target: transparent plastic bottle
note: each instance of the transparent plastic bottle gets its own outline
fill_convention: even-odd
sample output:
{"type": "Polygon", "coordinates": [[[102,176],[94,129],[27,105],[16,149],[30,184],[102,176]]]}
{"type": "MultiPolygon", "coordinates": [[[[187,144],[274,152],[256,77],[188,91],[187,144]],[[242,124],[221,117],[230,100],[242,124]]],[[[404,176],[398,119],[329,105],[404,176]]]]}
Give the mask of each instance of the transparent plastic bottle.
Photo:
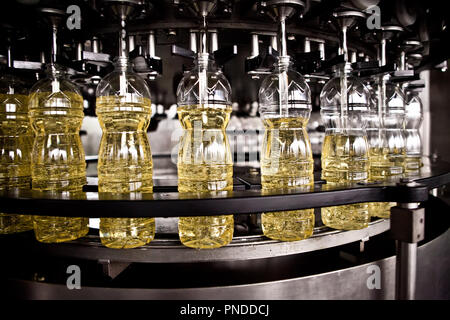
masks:
{"type": "MultiPolygon", "coordinates": [[[[195,68],[184,76],[177,89],[178,105],[178,114],[184,133],[180,140],[178,158],[178,192],[183,193],[210,193],[233,190],[233,166],[229,143],[225,131],[229,121],[232,109],[231,104],[231,87],[221,71],[217,69],[207,53],[198,54],[195,68]]],[[[233,236],[234,226],[233,215],[218,215],[220,216],[184,217],[179,217],[179,234],[181,242],[188,247],[203,249],[221,247],[231,242],[233,236]]]]}
{"type": "Polygon", "coordinates": [[[423,119],[423,105],[418,93],[413,90],[409,90],[406,96],[405,113],[405,129],[406,149],[405,170],[407,174],[416,174],[422,165],[421,156],[422,158],[422,144],[419,130],[423,119]]]}
{"type": "MultiPolygon", "coordinates": [[[[100,145],[98,165],[98,185],[100,193],[153,193],[153,168],[151,150],[146,131],[150,123],[151,115],[150,89],[143,78],[133,72],[131,65],[126,57],[119,57],[115,62],[115,70],[102,79],[96,89],[96,111],[103,133],[100,145]]],[[[100,218],[100,237],[103,245],[117,249],[138,247],[148,243],[155,238],[155,218],[100,218]]]]}
{"type": "MultiPolygon", "coordinates": [[[[65,77],[65,72],[63,68],[54,64],[48,64],[47,69],[47,77],[37,82],[30,90],[29,103],[29,116],[35,135],[32,153],[32,188],[35,190],[60,193],[64,192],[71,193],[80,193],[86,181],[86,170],[85,157],[79,134],[83,118],[83,99],[77,87],[65,77]]],[[[51,217],[47,216],[34,216],[34,229],[37,240],[42,242],[53,243],[68,241],[84,236],[88,233],[88,218],[51,217]]]]}
{"type": "MultiPolygon", "coordinates": [[[[360,80],[350,75],[350,68],[347,63],[344,67],[340,67],[335,70],[335,77],[328,81],[323,88],[320,96],[321,108],[321,116],[326,129],[322,152],[322,179],[326,180],[327,184],[324,188],[340,187],[359,182],[366,182],[369,176],[368,142],[365,128],[369,117],[371,105],[370,98],[370,92],[360,80]]],[[[367,202],[348,205],[327,207],[321,209],[323,223],[332,228],[345,230],[360,229],[367,227],[370,220],[367,202]]]]}
{"type": "MultiPolygon", "coordinates": [[[[397,85],[388,82],[384,84],[379,82],[375,87],[375,91],[378,111],[378,130],[374,131],[369,142],[370,147],[369,151],[370,167],[370,181],[377,182],[394,182],[402,177],[405,171],[405,139],[404,135],[405,105],[405,97],[402,91],[397,85]]],[[[386,218],[390,217],[390,209],[396,203],[380,202],[378,203],[369,203],[370,215],[375,217],[386,218]]]]}
{"type": "MultiPolygon", "coordinates": [[[[311,104],[310,89],[302,76],[289,68],[290,63],[289,57],[280,57],[274,72],[264,79],[259,90],[260,112],[265,128],[261,157],[261,179],[263,191],[284,191],[302,188],[306,190],[313,186],[314,180],[313,173],[314,167],[311,147],[306,128],[311,112],[311,104]]],[[[301,240],[309,237],[313,234],[315,220],[314,209],[262,213],[261,218],[262,227],[264,235],[273,239],[285,241],[301,240]]]]}
{"type": "MultiPolygon", "coordinates": [[[[385,177],[387,177],[389,163],[386,152],[383,156],[383,145],[387,145],[386,132],[382,127],[382,113],[378,111],[378,104],[379,99],[376,85],[366,84],[371,94],[373,107],[367,122],[367,126],[366,130],[368,139],[369,149],[369,161],[370,165],[369,174],[369,181],[371,182],[378,183],[386,181],[385,177]],[[385,170],[382,169],[384,164],[385,170]]],[[[373,202],[368,204],[369,206],[369,216],[379,216],[379,212],[389,212],[392,205],[391,203],[383,202],[373,202]]]]}
{"type": "MultiPolygon", "coordinates": [[[[31,185],[31,148],[33,136],[28,116],[28,95],[24,83],[11,73],[5,73],[0,79],[0,186],[0,190],[23,189],[30,189],[31,185]]],[[[31,215],[10,214],[0,213],[0,234],[7,234],[33,230],[33,220],[31,215]]]]}

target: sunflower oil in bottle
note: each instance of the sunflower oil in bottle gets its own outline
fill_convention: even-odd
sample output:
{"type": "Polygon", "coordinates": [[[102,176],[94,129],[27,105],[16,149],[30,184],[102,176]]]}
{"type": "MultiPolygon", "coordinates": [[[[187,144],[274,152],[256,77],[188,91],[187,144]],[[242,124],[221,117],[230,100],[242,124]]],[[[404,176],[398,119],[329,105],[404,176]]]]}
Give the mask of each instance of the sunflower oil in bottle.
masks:
{"type": "MultiPolygon", "coordinates": [[[[278,118],[272,119],[268,118],[264,121],[266,132],[264,137],[262,162],[261,166],[262,178],[262,187],[263,191],[278,191],[296,189],[307,191],[313,186],[313,163],[311,150],[306,128],[307,119],[299,117],[298,118],[291,117],[287,118],[278,118]]],[[[306,239],[313,234],[315,217],[313,209],[262,213],[261,220],[264,235],[272,239],[287,241],[292,241],[306,239]]]]}
{"type": "MultiPolygon", "coordinates": [[[[199,53],[195,62],[197,66],[185,75],[179,84],[177,92],[178,102],[178,116],[184,131],[179,143],[178,162],[178,191],[182,194],[186,193],[205,194],[215,194],[233,190],[233,164],[228,140],[225,131],[232,111],[231,102],[231,89],[229,83],[220,70],[216,69],[214,64],[207,53],[199,53]]],[[[199,249],[208,249],[222,247],[231,242],[233,236],[234,226],[233,215],[220,215],[216,216],[201,216],[179,217],[179,240],[186,246],[199,249]]]]}
{"type": "MultiPolygon", "coordinates": [[[[289,68],[290,62],[289,56],[281,57],[275,71],[264,80],[261,86],[259,95],[260,103],[260,111],[265,129],[262,148],[261,165],[261,179],[263,193],[293,190],[309,191],[314,182],[313,173],[314,168],[311,147],[306,127],[311,111],[310,89],[301,75],[289,68]]],[[[294,241],[308,238],[313,234],[315,218],[314,209],[298,210],[261,213],[261,219],[262,229],[265,236],[269,238],[284,241],[294,241]]]]}
{"type": "MultiPolygon", "coordinates": [[[[405,98],[403,92],[395,85],[385,82],[389,79],[385,77],[381,78],[376,88],[376,97],[378,112],[378,128],[370,130],[372,132],[369,141],[370,148],[369,152],[370,166],[370,181],[375,182],[396,182],[402,177],[405,171],[405,157],[406,153],[405,144],[405,139],[403,131],[405,106],[405,98]]],[[[369,203],[369,211],[371,216],[383,218],[389,218],[390,214],[390,209],[396,203],[383,202],[369,203]]]]}
{"type": "MultiPolygon", "coordinates": [[[[57,65],[51,63],[47,68],[47,77],[39,81],[32,87],[29,99],[29,116],[35,135],[31,160],[32,188],[35,190],[58,194],[66,193],[75,195],[82,192],[82,188],[86,181],[86,170],[85,157],[79,133],[83,118],[83,98],[75,85],[65,78],[65,71],[57,65]]],[[[55,243],[73,240],[88,234],[88,218],[79,218],[40,216],[34,216],[34,228],[36,239],[41,242],[55,243]]]]}
{"type": "MultiPolygon", "coordinates": [[[[23,84],[19,79],[11,74],[4,74],[0,79],[0,190],[30,189],[31,185],[31,155],[32,133],[28,116],[28,96],[23,84]]],[[[10,214],[0,213],[0,234],[9,234],[27,231],[33,229],[33,221],[31,215],[10,214]]]]}
{"type": "MultiPolygon", "coordinates": [[[[361,81],[349,74],[350,69],[348,64],[336,70],[336,77],[327,82],[320,95],[321,107],[321,114],[326,130],[322,151],[322,177],[327,183],[322,189],[328,189],[344,187],[359,182],[367,182],[369,174],[369,148],[365,128],[365,124],[370,113],[370,93],[361,81]]],[[[321,208],[323,222],[327,227],[346,230],[361,229],[367,227],[370,220],[367,202],[347,205],[321,208]]]]}
{"type": "MultiPolygon", "coordinates": [[[[327,130],[323,145],[322,154],[322,178],[328,182],[324,187],[325,189],[350,185],[354,183],[367,181],[369,168],[367,138],[358,130],[347,130],[343,132],[337,131],[327,130]]],[[[370,220],[367,203],[358,203],[349,205],[326,207],[322,208],[322,220],[324,224],[332,228],[346,230],[361,229],[367,227],[370,220]]]]}
{"type": "MultiPolygon", "coordinates": [[[[389,182],[391,177],[396,177],[390,175],[390,170],[389,151],[384,148],[373,147],[369,149],[370,173],[369,181],[374,182],[389,182]]],[[[370,216],[384,218],[389,218],[390,214],[390,208],[395,205],[395,203],[387,202],[370,202],[369,205],[369,210],[370,216]]]]}
{"type": "Polygon", "coordinates": [[[422,102],[417,92],[411,89],[406,96],[405,115],[406,120],[405,123],[406,155],[405,162],[405,170],[407,174],[416,174],[422,166],[422,145],[419,131],[423,118],[423,109],[422,102]]]}
{"type": "MultiPolygon", "coordinates": [[[[385,182],[390,175],[390,168],[391,164],[389,160],[389,149],[387,145],[387,141],[386,130],[383,129],[382,118],[382,107],[379,108],[378,104],[381,98],[378,86],[368,83],[367,86],[371,93],[371,103],[373,103],[374,111],[369,117],[367,128],[366,130],[369,144],[369,161],[370,165],[369,174],[369,181],[376,183],[385,182]]],[[[369,204],[369,212],[370,216],[375,216],[384,215],[385,213],[390,211],[392,204],[387,202],[373,202],[369,204]]]]}
{"type": "MultiPolygon", "coordinates": [[[[97,88],[96,112],[103,132],[99,150],[98,171],[99,197],[106,193],[115,194],[131,194],[153,193],[153,168],[151,150],[146,131],[150,123],[151,115],[151,109],[150,90],[144,80],[132,71],[131,65],[126,57],[121,57],[116,60],[114,71],[101,80],[97,88]]],[[[153,240],[155,235],[155,218],[100,218],[100,236],[102,244],[107,247],[117,249],[135,248],[146,244],[153,240]]]]}

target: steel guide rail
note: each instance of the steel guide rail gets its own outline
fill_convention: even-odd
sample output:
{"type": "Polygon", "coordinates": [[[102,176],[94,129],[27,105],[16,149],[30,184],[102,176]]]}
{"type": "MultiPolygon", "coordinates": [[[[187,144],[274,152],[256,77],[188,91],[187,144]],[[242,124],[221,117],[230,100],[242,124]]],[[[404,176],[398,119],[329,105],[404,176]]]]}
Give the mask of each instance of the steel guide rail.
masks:
{"type": "Polygon", "coordinates": [[[253,172],[238,175],[232,192],[216,192],[209,194],[180,193],[176,192],[176,185],[169,185],[155,186],[153,194],[142,194],[138,193],[122,194],[98,193],[95,185],[87,185],[85,191],[77,194],[40,192],[28,190],[4,191],[0,192],[0,211],[6,213],[15,213],[36,215],[98,218],[105,217],[163,217],[196,216],[208,216],[228,214],[244,214],[277,211],[283,211],[305,209],[365,202],[395,202],[399,203],[422,202],[427,200],[429,190],[450,183],[450,163],[436,161],[432,163],[428,161],[421,170],[419,175],[409,180],[415,182],[406,184],[404,180],[398,183],[368,184],[357,184],[344,187],[332,187],[321,181],[317,181],[312,189],[302,188],[293,190],[268,192],[261,190],[259,183],[259,176],[253,172]]]}

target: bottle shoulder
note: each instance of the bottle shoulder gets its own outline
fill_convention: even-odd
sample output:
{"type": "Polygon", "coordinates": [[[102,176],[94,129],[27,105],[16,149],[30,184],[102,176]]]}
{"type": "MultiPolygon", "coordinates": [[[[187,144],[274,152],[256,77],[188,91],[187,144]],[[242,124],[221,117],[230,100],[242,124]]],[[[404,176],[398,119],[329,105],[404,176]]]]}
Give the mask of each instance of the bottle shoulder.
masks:
{"type": "Polygon", "coordinates": [[[231,100],[232,90],[229,82],[222,72],[218,71],[208,71],[201,73],[194,69],[194,70],[187,73],[183,76],[177,88],[177,98],[178,104],[198,104],[202,101],[213,104],[214,103],[231,105],[232,98],[231,100]],[[204,73],[205,77],[202,76],[204,73]]]}
{"type": "Polygon", "coordinates": [[[96,97],[111,96],[131,96],[140,97],[148,99],[151,99],[151,96],[149,86],[143,78],[137,74],[131,71],[123,71],[115,70],[103,78],[97,86],[96,91],[96,97]]]}
{"type": "MultiPolygon", "coordinates": [[[[346,90],[347,100],[348,104],[355,104],[364,105],[368,108],[370,108],[372,104],[371,101],[371,94],[368,88],[358,79],[352,76],[347,76],[345,82],[346,86],[346,90]]],[[[333,108],[338,109],[341,103],[342,87],[344,83],[340,77],[336,77],[329,80],[324,86],[320,94],[320,102],[321,108],[333,108]]]]}
{"type": "Polygon", "coordinates": [[[26,115],[28,111],[28,96],[24,94],[8,94],[0,93],[0,115],[24,114],[26,115]]]}
{"type": "Polygon", "coordinates": [[[309,85],[301,75],[295,71],[288,69],[284,72],[281,70],[276,69],[273,73],[265,77],[261,84],[259,91],[260,114],[269,113],[280,113],[284,105],[287,104],[286,108],[289,110],[292,109],[300,109],[311,110],[311,91],[309,85]]]}
{"type": "Polygon", "coordinates": [[[47,77],[42,79],[41,79],[34,84],[30,90],[30,95],[36,93],[47,93],[66,92],[81,96],[81,93],[77,86],[71,81],[64,77],[47,77]]]}

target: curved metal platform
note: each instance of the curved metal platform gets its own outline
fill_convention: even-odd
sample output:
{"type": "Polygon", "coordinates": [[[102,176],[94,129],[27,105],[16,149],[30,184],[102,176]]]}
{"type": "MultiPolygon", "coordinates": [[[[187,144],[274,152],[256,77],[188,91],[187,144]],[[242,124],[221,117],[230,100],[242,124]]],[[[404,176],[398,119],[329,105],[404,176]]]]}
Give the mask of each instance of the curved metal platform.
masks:
{"type": "MultiPolygon", "coordinates": [[[[7,213],[16,213],[37,215],[77,217],[167,217],[190,216],[207,216],[229,214],[242,214],[303,209],[367,202],[421,202],[427,200],[429,190],[450,182],[450,164],[443,162],[436,162],[425,165],[417,175],[397,184],[392,183],[374,184],[367,183],[344,186],[331,186],[321,181],[317,181],[312,189],[304,188],[295,190],[267,192],[262,190],[259,183],[259,176],[252,173],[245,174],[235,177],[239,183],[232,192],[218,192],[207,194],[184,193],[176,193],[176,184],[168,186],[155,186],[153,194],[134,193],[130,194],[113,194],[90,191],[76,194],[39,192],[29,190],[0,193],[0,211],[7,213]]],[[[85,190],[95,190],[96,186],[88,185],[85,190]]]]}
{"type": "MultiPolygon", "coordinates": [[[[234,285],[219,285],[203,287],[184,287],[168,288],[83,286],[81,290],[68,290],[66,284],[32,281],[21,278],[8,278],[0,282],[6,289],[10,297],[25,299],[170,299],[229,299],[233,300],[248,299],[323,299],[327,300],[336,299],[395,299],[395,256],[390,255],[379,259],[327,272],[320,272],[314,275],[300,276],[284,279],[277,279],[260,282],[250,282],[234,285]],[[372,289],[367,286],[368,277],[373,273],[374,268],[378,268],[381,272],[381,285],[379,289],[372,289]]],[[[449,278],[447,268],[450,256],[448,242],[450,238],[450,229],[429,242],[418,247],[418,273],[428,276],[418,278],[417,287],[417,299],[449,299],[448,282],[449,278]]],[[[269,268],[265,272],[275,272],[269,268]]],[[[253,266],[249,264],[249,272],[253,266]]]]}

